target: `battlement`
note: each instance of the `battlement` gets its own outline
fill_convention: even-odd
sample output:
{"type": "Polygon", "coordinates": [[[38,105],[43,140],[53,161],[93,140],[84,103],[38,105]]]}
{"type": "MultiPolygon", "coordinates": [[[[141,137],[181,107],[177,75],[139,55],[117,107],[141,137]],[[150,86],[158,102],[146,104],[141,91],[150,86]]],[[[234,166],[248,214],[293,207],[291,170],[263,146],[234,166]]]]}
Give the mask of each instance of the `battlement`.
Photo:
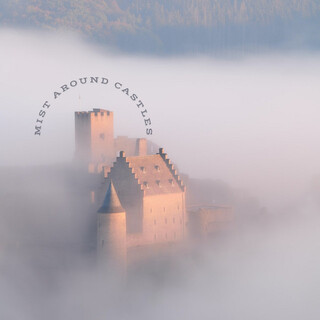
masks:
{"type": "Polygon", "coordinates": [[[75,112],[75,117],[78,119],[82,119],[89,118],[90,115],[89,112],[85,112],[85,111],[83,112],[75,112]]]}
{"type": "Polygon", "coordinates": [[[76,117],[88,117],[92,115],[95,116],[99,116],[97,115],[104,116],[113,116],[113,112],[105,109],[97,108],[93,108],[93,110],[91,111],[76,111],[75,114],[76,117]]]}

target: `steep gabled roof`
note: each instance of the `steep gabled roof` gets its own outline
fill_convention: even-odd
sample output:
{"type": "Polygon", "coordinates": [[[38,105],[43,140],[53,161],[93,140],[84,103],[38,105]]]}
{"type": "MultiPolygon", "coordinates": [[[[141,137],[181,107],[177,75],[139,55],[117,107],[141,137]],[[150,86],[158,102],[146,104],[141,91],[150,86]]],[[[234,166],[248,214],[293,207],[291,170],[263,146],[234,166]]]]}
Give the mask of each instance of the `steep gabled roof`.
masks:
{"type": "Polygon", "coordinates": [[[158,154],[153,155],[139,156],[125,157],[125,153],[121,150],[120,156],[117,161],[121,159],[126,161],[132,173],[146,196],[161,194],[179,193],[184,192],[185,188],[173,165],[161,147],[158,154]]]}
{"type": "Polygon", "coordinates": [[[117,193],[115,189],[112,181],[111,180],[104,200],[104,201],[101,207],[98,211],[98,213],[114,213],[123,212],[125,211],[122,206],[118,197],[117,193]]]}

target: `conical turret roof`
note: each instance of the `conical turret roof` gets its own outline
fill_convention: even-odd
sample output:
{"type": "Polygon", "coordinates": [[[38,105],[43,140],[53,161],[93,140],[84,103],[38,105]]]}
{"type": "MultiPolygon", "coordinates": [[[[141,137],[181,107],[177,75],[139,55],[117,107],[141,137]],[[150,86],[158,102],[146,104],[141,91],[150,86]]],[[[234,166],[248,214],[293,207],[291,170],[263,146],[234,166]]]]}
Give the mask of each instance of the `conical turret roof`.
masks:
{"type": "Polygon", "coordinates": [[[123,212],[125,211],[122,206],[119,199],[116,191],[113,184],[112,180],[111,179],[109,186],[103,203],[101,207],[98,211],[98,213],[114,213],[123,212]]]}

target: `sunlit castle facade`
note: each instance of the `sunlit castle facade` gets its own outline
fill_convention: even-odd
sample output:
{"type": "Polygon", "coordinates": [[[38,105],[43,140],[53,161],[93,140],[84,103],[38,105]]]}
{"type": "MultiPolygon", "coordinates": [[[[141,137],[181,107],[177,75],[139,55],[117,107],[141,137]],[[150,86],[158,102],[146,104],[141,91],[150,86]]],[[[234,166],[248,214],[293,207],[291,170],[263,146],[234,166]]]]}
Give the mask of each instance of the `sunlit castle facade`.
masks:
{"type": "Polygon", "coordinates": [[[153,155],[126,157],[125,153],[121,151],[105,180],[105,184],[107,191],[101,207],[98,211],[98,230],[97,251],[100,259],[111,258],[115,261],[125,262],[127,251],[134,247],[141,247],[184,240],[185,235],[186,215],[185,198],[185,187],[164,152],[161,148],[158,154],[153,155]]]}
{"type": "MultiPolygon", "coordinates": [[[[111,261],[118,266],[126,267],[128,252],[133,248],[148,248],[165,244],[179,242],[185,239],[191,229],[188,225],[188,213],[186,207],[186,188],[179,174],[163,149],[159,148],[157,153],[152,151],[156,149],[156,145],[145,139],[134,139],[126,137],[113,137],[113,112],[101,109],[93,109],[93,111],[75,113],[76,162],[92,174],[98,174],[102,176],[102,186],[96,188],[91,198],[97,204],[97,253],[100,261],[111,261]]],[[[214,225],[217,217],[222,221],[226,221],[225,217],[230,217],[229,213],[221,207],[217,208],[206,208],[205,213],[192,210],[192,220],[195,230],[202,234],[209,230],[210,224],[214,225]]]]}
{"type": "Polygon", "coordinates": [[[184,236],[185,212],[185,187],[166,154],[160,147],[159,154],[153,155],[126,157],[125,153],[121,151],[119,156],[108,174],[106,178],[106,186],[113,184],[120,202],[126,213],[128,240],[127,238],[128,245],[147,244],[162,242],[181,240],[184,236]]]}

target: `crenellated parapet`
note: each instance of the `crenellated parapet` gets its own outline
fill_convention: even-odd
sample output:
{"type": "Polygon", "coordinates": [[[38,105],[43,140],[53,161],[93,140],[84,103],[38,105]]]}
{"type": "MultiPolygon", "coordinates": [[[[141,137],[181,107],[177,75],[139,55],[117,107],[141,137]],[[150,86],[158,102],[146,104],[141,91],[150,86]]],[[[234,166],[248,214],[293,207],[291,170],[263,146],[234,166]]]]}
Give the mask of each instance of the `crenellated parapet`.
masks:
{"type": "Polygon", "coordinates": [[[91,111],[77,111],[75,112],[75,116],[80,117],[90,117],[91,115],[98,116],[112,116],[113,114],[113,112],[108,110],[97,108],[93,108],[93,110],[91,111]]]}
{"type": "Polygon", "coordinates": [[[75,115],[76,117],[87,118],[90,116],[90,113],[85,111],[81,112],[75,112],[75,115]]]}

